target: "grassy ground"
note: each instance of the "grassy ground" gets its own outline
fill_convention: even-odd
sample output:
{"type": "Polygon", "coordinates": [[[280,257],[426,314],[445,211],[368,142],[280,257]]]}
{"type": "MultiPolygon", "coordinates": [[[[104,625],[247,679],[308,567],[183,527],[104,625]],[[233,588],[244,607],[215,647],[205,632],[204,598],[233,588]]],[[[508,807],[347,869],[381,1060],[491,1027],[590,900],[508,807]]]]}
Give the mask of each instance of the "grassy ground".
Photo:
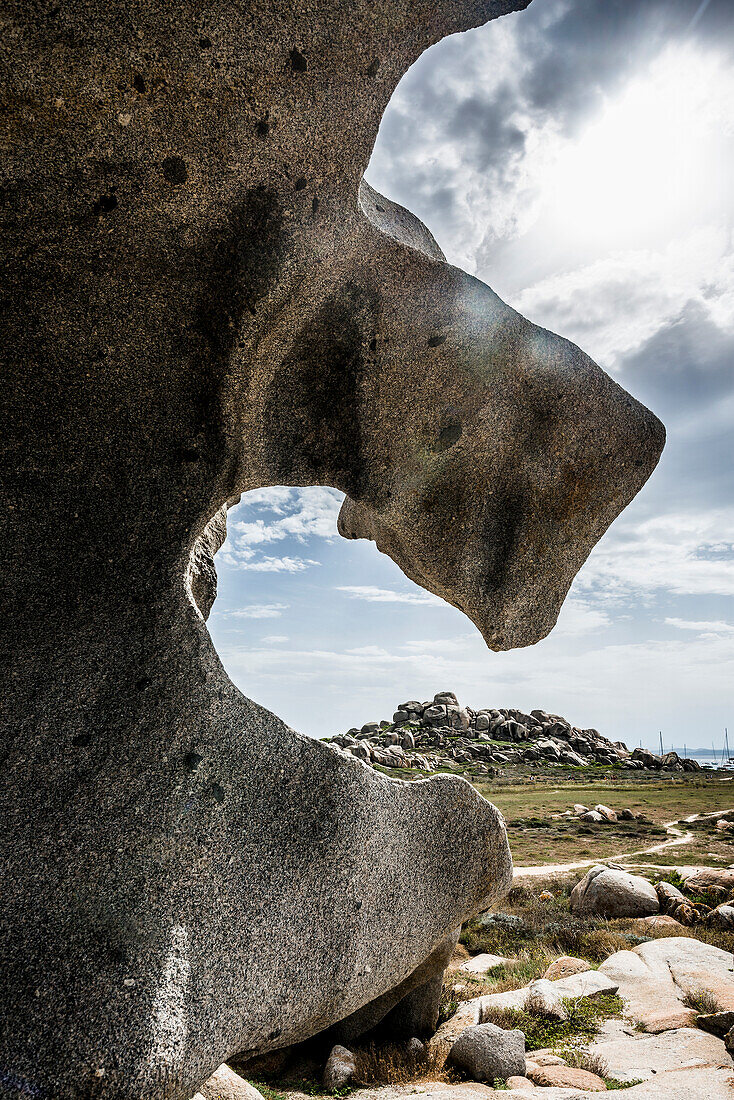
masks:
{"type": "MultiPolygon", "coordinates": [[[[613,780],[559,783],[548,779],[510,783],[499,781],[475,782],[476,789],[500,809],[508,822],[508,832],[514,860],[518,865],[571,862],[587,859],[599,859],[656,845],[667,839],[662,824],[691,815],[734,808],[734,783],[708,776],[633,778],[628,775],[613,780]],[[618,810],[625,808],[646,816],[648,823],[628,822],[597,825],[548,816],[570,810],[576,801],[590,807],[602,803],[618,810]]],[[[714,865],[734,862],[734,835],[729,841],[717,834],[713,824],[701,829],[695,845],[685,846],[640,859],[672,865],[697,862],[714,865]]]]}
{"type": "Polygon", "coordinates": [[[571,809],[575,801],[591,807],[601,802],[615,809],[629,808],[636,814],[643,813],[654,823],[659,824],[696,813],[734,808],[734,782],[697,775],[683,776],[671,775],[664,778],[632,778],[628,772],[602,783],[578,781],[559,784],[548,779],[529,783],[503,783],[492,780],[475,782],[476,788],[499,808],[506,818],[543,816],[571,809]]]}
{"type": "Polygon", "coordinates": [[[582,822],[575,819],[521,818],[507,820],[508,837],[514,861],[519,865],[561,863],[608,857],[611,853],[622,853],[650,847],[664,841],[668,836],[663,826],[634,822],[621,822],[614,824],[601,824],[582,822]]]}

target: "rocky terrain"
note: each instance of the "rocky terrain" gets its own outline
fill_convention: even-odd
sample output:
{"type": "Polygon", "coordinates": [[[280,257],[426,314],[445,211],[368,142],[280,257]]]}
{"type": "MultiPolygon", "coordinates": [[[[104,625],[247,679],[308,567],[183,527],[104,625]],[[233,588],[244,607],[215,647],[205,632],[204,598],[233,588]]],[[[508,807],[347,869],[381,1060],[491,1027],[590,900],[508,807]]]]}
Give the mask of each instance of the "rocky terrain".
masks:
{"type": "Polygon", "coordinates": [[[734,1097],[734,869],[690,874],[680,887],[631,874],[613,865],[598,865],[574,882],[552,878],[531,886],[515,885],[500,911],[485,912],[466,925],[446,971],[439,1024],[398,1039],[384,1027],[349,1043],[318,1039],[280,1053],[268,1062],[245,1060],[221,1068],[194,1100],[303,1100],[314,1093],[342,1096],[349,1092],[357,1100],[393,1100],[413,1093],[442,1100],[478,1100],[498,1096],[533,1096],[540,1100],[582,1100],[603,1091],[625,1091],[632,1100],[718,1100],[734,1097]]]}
{"type": "Polygon", "coordinates": [[[640,747],[630,751],[622,741],[612,742],[595,729],[580,729],[561,716],[534,709],[529,715],[517,709],[482,708],[477,710],[460,705],[454,692],[442,691],[426,702],[411,700],[399,704],[391,721],[371,722],[331,738],[330,742],[367,763],[387,768],[402,768],[430,772],[455,765],[471,765],[475,774],[492,774],[495,768],[521,764],[531,766],[618,766],[630,770],[692,772],[702,770],[696,759],[682,758],[674,751],[660,756],[640,747]]]}

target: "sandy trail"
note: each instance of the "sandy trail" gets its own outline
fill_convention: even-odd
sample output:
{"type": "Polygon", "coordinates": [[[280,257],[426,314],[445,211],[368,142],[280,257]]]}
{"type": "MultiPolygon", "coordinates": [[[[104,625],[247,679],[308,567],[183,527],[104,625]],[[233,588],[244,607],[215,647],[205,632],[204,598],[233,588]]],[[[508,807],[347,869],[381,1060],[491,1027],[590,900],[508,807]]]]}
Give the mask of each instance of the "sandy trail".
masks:
{"type": "MultiPolygon", "coordinates": [[[[599,858],[561,864],[548,864],[533,866],[515,866],[514,878],[536,877],[561,873],[590,867],[600,863],[614,862],[622,864],[633,857],[644,855],[651,855],[672,848],[688,844],[695,837],[691,831],[682,832],[678,826],[688,824],[700,818],[717,817],[734,812],[730,810],[720,810],[712,813],[694,814],[679,820],[665,823],[665,827],[670,837],[668,840],[644,849],[615,854],[599,858]]],[[[668,866],[661,867],[653,863],[643,865],[638,863],[634,867],[658,868],[662,870],[694,870],[694,867],[676,868],[668,866]]]]}

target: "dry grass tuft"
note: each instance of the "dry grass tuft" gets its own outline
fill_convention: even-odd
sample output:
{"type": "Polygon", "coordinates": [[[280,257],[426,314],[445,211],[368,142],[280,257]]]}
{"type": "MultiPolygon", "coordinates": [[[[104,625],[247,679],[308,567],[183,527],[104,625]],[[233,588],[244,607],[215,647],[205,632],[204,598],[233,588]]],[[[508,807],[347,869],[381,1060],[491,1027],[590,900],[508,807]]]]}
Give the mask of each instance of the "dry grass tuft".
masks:
{"type": "Polygon", "coordinates": [[[356,1066],[355,1083],[365,1085],[406,1084],[424,1079],[435,1081],[451,1081],[450,1071],[445,1062],[446,1054],[435,1044],[425,1044],[422,1053],[415,1053],[408,1048],[407,1044],[370,1044],[355,1051],[356,1066]]]}
{"type": "Polygon", "coordinates": [[[709,991],[704,989],[695,989],[688,992],[683,999],[683,1003],[688,1007],[702,1015],[708,1015],[717,1013],[721,1011],[721,1006],[715,995],[709,991]]]}
{"type": "Polygon", "coordinates": [[[568,1066],[584,1070],[605,1079],[609,1078],[609,1067],[606,1061],[599,1055],[585,1048],[573,1046],[557,1050],[559,1057],[563,1058],[568,1066]]]}
{"type": "Polygon", "coordinates": [[[623,934],[609,928],[600,927],[588,932],[582,939],[583,948],[582,954],[597,961],[603,961],[611,955],[622,950],[629,950],[631,946],[629,938],[623,934]]]}

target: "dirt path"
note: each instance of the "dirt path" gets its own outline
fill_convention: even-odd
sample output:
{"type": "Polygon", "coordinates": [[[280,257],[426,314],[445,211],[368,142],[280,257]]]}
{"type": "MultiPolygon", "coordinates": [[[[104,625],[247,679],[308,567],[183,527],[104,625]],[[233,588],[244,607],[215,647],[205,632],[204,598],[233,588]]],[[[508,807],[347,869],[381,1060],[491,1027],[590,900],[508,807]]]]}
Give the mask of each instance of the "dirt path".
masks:
{"type": "MultiPolygon", "coordinates": [[[[682,832],[678,826],[688,824],[700,818],[719,816],[733,812],[729,810],[720,810],[713,813],[695,814],[681,820],[664,823],[670,839],[645,849],[610,855],[577,862],[561,864],[548,864],[533,866],[515,866],[514,873],[515,878],[538,877],[548,874],[556,874],[586,868],[601,863],[613,862],[623,864],[626,860],[642,855],[651,855],[675,847],[687,845],[695,838],[691,831],[682,832]]],[[[672,870],[677,868],[650,863],[643,866],[649,869],[672,870]]],[[[640,869],[643,865],[637,863],[634,869],[640,869]]]]}

